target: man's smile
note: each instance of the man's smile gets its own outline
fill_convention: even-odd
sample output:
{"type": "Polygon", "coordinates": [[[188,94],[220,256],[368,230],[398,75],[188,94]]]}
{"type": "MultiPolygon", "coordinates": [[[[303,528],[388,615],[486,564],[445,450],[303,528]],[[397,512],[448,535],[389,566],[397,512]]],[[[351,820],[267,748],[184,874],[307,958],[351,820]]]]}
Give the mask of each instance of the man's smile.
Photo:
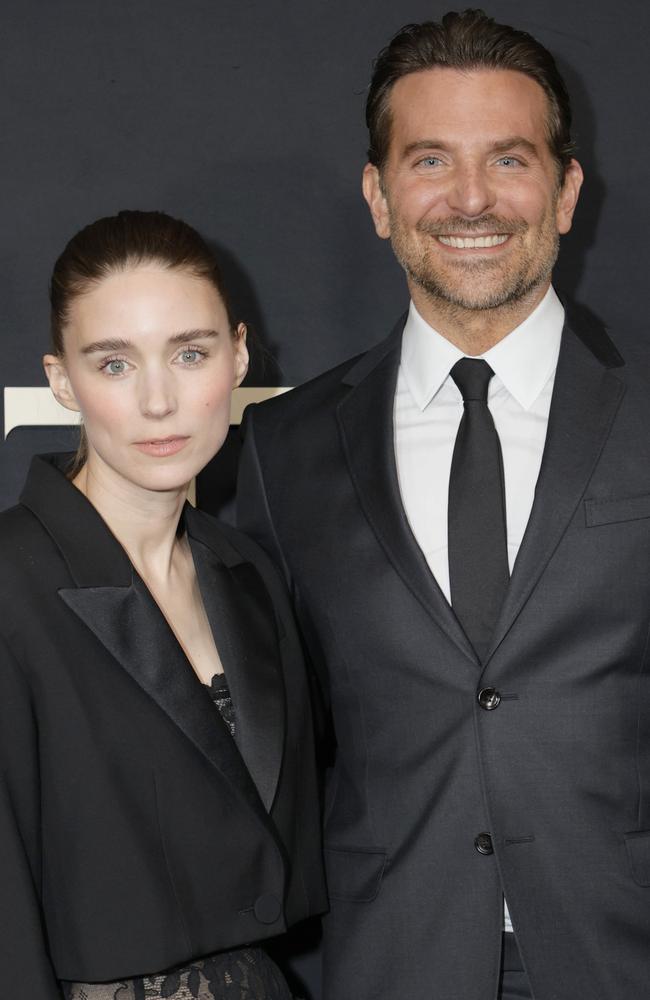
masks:
{"type": "Polygon", "coordinates": [[[461,249],[488,248],[504,244],[509,238],[510,234],[488,234],[490,235],[470,236],[438,235],[437,239],[445,246],[461,249]]]}

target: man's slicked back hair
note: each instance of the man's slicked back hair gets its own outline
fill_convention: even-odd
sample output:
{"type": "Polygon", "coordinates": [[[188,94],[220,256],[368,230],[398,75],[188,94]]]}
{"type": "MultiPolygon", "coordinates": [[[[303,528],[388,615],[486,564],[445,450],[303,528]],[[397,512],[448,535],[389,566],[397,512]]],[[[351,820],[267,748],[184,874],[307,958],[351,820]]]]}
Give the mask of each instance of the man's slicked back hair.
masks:
{"type": "Polygon", "coordinates": [[[448,12],[441,21],[405,25],[380,53],[375,62],[366,104],[366,121],[369,132],[368,160],[380,170],[384,167],[389,151],[391,127],[390,94],[395,83],[406,75],[436,68],[447,68],[466,71],[478,69],[512,70],[525,74],[537,82],[545,92],[548,103],[547,128],[549,147],[563,175],[575,149],[571,136],[571,110],[568,92],[553,57],[546,48],[528,33],[496,22],[479,9],[468,9],[461,12],[448,12]]]}

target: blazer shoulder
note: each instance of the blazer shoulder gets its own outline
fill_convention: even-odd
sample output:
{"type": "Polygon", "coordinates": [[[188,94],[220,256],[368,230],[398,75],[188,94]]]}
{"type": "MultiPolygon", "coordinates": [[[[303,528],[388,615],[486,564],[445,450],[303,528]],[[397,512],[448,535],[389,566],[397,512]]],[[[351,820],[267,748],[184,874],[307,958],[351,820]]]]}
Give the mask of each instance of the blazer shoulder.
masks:
{"type": "Polygon", "coordinates": [[[70,582],[69,573],[59,550],[35,515],[24,506],[19,505],[0,513],[0,549],[2,556],[0,563],[0,626],[3,631],[15,624],[16,616],[21,619],[29,615],[44,593],[50,593],[70,582]]]}
{"type": "Polygon", "coordinates": [[[42,549],[47,542],[47,533],[36,516],[22,504],[17,505],[0,512],[0,548],[4,557],[0,561],[0,572],[18,556],[24,557],[42,549]]]}

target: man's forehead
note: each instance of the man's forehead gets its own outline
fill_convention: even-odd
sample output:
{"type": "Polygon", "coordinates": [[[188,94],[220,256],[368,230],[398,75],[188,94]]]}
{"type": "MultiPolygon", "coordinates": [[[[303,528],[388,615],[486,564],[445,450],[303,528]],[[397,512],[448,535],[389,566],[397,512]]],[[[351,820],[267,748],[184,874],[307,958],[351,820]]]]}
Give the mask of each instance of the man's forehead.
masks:
{"type": "Polygon", "coordinates": [[[413,121],[425,114],[451,123],[460,116],[483,115],[487,111],[502,115],[545,116],[548,106],[547,96],[539,83],[528,75],[515,70],[480,67],[463,70],[446,67],[436,67],[407,74],[396,81],[388,98],[392,120],[413,121]]]}

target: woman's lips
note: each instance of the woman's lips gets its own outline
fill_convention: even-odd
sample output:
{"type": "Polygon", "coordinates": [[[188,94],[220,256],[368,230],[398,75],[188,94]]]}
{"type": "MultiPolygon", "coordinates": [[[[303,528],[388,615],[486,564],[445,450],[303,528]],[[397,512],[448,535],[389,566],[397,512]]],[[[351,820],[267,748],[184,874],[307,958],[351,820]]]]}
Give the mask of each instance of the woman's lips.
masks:
{"type": "Polygon", "coordinates": [[[143,453],[158,457],[165,457],[173,455],[179,452],[186,444],[189,440],[189,437],[179,436],[173,436],[162,439],[152,439],[144,441],[135,442],[134,446],[143,453]]]}

